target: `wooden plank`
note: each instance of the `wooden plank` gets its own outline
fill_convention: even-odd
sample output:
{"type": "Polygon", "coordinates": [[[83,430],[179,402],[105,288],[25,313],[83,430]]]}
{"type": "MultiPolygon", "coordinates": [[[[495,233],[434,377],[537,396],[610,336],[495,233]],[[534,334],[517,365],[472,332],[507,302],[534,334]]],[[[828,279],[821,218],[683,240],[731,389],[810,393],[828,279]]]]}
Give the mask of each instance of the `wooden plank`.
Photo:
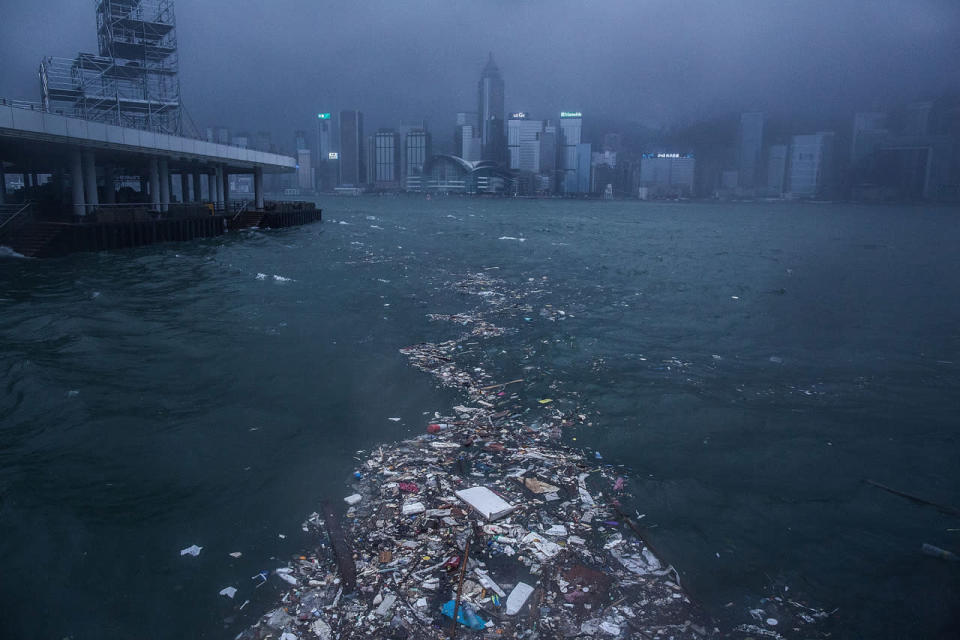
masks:
{"type": "Polygon", "coordinates": [[[323,501],[322,508],[324,519],[337,565],[339,569],[344,592],[346,594],[353,592],[356,587],[356,567],[353,557],[353,550],[342,528],[339,516],[335,511],[329,501],[323,501]]]}

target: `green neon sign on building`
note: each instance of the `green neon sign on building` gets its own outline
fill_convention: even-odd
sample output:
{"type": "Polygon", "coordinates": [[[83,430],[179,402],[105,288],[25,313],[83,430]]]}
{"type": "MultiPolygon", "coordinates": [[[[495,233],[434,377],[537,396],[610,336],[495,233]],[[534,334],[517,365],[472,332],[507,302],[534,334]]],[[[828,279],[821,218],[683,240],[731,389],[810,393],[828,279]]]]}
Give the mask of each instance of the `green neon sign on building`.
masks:
{"type": "Polygon", "coordinates": [[[330,119],[331,115],[330,113],[319,113],[318,116],[319,119],[330,119]]]}

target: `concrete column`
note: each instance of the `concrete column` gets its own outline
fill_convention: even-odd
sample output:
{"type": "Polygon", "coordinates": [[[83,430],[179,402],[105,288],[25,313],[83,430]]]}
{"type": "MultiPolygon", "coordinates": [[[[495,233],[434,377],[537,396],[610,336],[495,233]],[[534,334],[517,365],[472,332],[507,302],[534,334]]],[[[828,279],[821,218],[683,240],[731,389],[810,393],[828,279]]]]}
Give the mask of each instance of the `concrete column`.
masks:
{"type": "Polygon", "coordinates": [[[33,173],[25,172],[22,174],[24,187],[26,189],[30,189],[34,186],[33,183],[33,173]]]}
{"type": "Polygon", "coordinates": [[[3,169],[3,165],[0,161],[0,205],[5,204],[6,196],[6,180],[5,173],[3,169]]]}
{"type": "Polygon", "coordinates": [[[160,183],[159,164],[157,158],[154,157],[149,159],[149,175],[150,201],[154,210],[160,210],[161,203],[160,194],[160,183]]]}
{"type": "Polygon", "coordinates": [[[86,215],[86,204],[84,196],[83,164],[81,151],[71,151],[70,160],[70,165],[73,211],[74,215],[82,217],[86,215]]]}
{"type": "Polygon", "coordinates": [[[223,181],[223,199],[225,206],[228,206],[230,197],[229,176],[228,168],[224,166],[221,171],[222,171],[223,181]]]}
{"type": "Polygon", "coordinates": [[[97,180],[95,159],[95,155],[93,151],[88,151],[83,154],[84,175],[85,181],[86,203],[90,211],[94,210],[99,207],[99,200],[97,188],[97,180]]]}
{"type": "Polygon", "coordinates": [[[160,209],[163,213],[169,211],[170,197],[170,186],[168,162],[164,157],[158,160],[159,177],[160,185],[159,184],[160,209]]]}
{"type": "Polygon", "coordinates": [[[216,194],[215,202],[224,203],[224,188],[223,172],[222,168],[218,166],[215,170],[215,174],[214,178],[216,194]]]}
{"type": "Polygon", "coordinates": [[[189,175],[185,172],[181,172],[180,177],[181,199],[181,203],[187,203],[191,201],[190,194],[190,180],[189,175]]]}
{"type": "Polygon", "coordinates": [[[109,166],[104,167],[104,183],[105,189],[104,198],[104,202],[111,205],[116,203],[116,192],[114,176],[114,167],[107,165],[109,166]]]}
{"type": "Polygon", "coordinates": [[[201,174],[198,172],[193,172],[193,181],[192,202],[201,202],[203,201],[201,185],[201,174]]]}
{"type": "Polygon", "coordinates": [[[263,171],[262,167],[256,167],[254,177],[254,183],[256,210],[264,210],[263,178],[263,171]]]}

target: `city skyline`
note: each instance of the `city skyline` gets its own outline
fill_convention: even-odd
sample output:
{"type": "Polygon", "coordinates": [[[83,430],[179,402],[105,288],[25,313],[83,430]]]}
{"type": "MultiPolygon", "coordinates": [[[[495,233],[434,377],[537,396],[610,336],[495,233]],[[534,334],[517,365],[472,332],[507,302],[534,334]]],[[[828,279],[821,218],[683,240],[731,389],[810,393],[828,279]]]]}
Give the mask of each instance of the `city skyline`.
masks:
{"type": "MultiPolygon", "coordinates": [[[[818,8],[745,2],[733,9],[704,3],[686,10],[663,2],[613,4],[588,10],[574,2],[490,5],[498,10],[487,12],[469,3],[428,3],[403,10],[379,2],[348,8],[291,0],[278,7],[219,5],[215,2],[177,6],[182,59],[191,61],[180,72],[186,116],[201,127],[219,124],[236,130],[270,128],[277,137],[288,122],[303,130],[314,125],[308,120],[318,110],[364,109],[371,130],[402,120],[423,118],[439,124],[452,113],[475,110],[476,95],[469,81],[492,49],[506,81],[506,110],[522,107],[545,119],[554,105],[574,105],[598,119],[636,123],[659,129],[704,120],[721,113],[755,111],[787,116],[811,112],[826,116],[885,108],[899,95],[923,100],[960,85],[960,70],[951,62],[956,53],[953,35],[960,27],[960,6],[934,0],[878,6],[863,2],[818,8]],[[217,43],[244,38],[255,46],[235,49],[217,43]],[[422,36],[414,48],[403,37],[414,27],[422,36]],[[452,21],[456,29],[438,29],[452,21]]],[[[0,82],[0,97],[39,100],[36,68],[44,55],[68,56],[97,49],[87,5],[54,0],[39,11],[17,5],[7,8],[0,35],[10,45],[6,71],[0,82]]]]}

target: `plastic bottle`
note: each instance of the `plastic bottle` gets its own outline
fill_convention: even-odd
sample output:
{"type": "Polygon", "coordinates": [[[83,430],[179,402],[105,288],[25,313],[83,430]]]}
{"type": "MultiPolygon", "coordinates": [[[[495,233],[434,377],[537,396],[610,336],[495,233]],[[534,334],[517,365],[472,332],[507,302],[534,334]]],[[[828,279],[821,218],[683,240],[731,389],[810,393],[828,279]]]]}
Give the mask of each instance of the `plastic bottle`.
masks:
{"type": "Polygon", "coordinates": [[[930,544],[924,543],[921,549],[924,554],[930,556],[953,562],[960,561],[960,557],[953,553],[930,544]]]}

